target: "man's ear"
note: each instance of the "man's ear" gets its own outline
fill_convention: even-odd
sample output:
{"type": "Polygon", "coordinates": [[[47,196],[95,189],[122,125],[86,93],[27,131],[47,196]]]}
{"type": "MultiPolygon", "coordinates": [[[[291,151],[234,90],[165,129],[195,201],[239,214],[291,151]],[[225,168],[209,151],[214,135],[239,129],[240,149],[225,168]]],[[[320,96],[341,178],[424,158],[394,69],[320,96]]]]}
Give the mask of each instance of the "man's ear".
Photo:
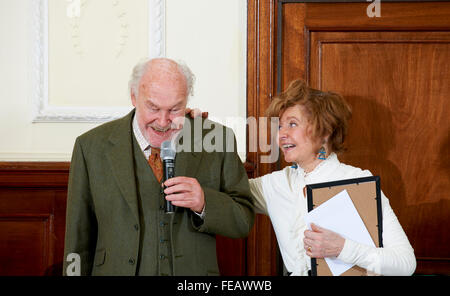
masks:
{"type": "Polygon", "coordinates": [[[131,100],[134,107],[136,107],[136,97],[134,93],[135,92],[131,90],[130,93],[131,100]]]}

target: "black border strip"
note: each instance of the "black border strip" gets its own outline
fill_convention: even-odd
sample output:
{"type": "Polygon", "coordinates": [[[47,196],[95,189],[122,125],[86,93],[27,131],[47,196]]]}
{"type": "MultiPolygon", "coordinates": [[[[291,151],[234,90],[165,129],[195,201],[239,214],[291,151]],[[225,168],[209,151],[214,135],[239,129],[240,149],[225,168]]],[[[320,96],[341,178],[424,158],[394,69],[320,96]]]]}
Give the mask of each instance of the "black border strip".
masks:
{"type": "Polygon", "coordinates": [[[382,207],[381,194],[380,177],[378,176],[373,176],[377,179],[375,180],[376,184],[376,193],[377,209],[377,213],[378,223],[377,225],[378,229],[379,247],[382,248],[383,246],[382,234],[383,230],[382,207]]]}

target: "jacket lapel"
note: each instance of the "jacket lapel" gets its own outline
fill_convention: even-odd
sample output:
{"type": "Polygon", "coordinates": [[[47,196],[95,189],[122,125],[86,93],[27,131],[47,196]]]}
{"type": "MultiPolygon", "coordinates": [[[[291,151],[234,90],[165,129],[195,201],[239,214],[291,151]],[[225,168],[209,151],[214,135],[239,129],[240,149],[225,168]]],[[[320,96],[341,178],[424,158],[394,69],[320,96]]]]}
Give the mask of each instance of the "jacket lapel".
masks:
{"type": "MultiPolygon", "coordinates": [[[[139,219],[135,172],[134,168],[132,139],[133,133],[131,123],[136,110],[132,110],[127,116],[119,120],[117,130],[109,137],[110,147],[106,152],[106,156],[111,167],[112,174],[113,174],[124,198],[137,219],[139,219]]],[[[192,124],[191,131],[184,135],[191,136],[192,144],[190,151],[182,151],[176,154],[175,172],[176,176],[184,176],[194,178],[196,177],[198,169],[203,153],[198,151],[202,151],[201,147],[202,143],[202,135],[195,135],[192,124]]]]}
{"type": "Polygon", "coordinates": [[[139,218],[138,209],[134,164],[133,159],[132,136],[133,136],[131,123],[134,113],[134,109],[125,117],[119,120],[117,130],[109,137],[110,147],[105,153],[111,167],[111,171],[114,176],[124,198],[137,219],[139,218]]]}

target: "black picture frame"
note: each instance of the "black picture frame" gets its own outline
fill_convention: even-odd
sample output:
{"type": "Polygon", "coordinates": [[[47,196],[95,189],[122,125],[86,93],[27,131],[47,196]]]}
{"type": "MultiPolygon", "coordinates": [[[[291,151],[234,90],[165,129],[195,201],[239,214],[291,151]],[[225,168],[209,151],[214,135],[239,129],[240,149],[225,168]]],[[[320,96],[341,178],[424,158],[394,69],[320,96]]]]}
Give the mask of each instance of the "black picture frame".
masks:
{"type": "MultiPolygon", "coordinates": [[[[366,177],[347,179],[327,182],[317,183],[306,185],[307,205],[308,212],[312,211],[315,207],[314,200],[314,190],[321,188],[329,188],[338,186],[358,184],[363,183],[370,182],[374,182],[376,187],[375,189],[376,193],[377,217],[378,241],[379,247],[383,247],[382,234],[383,230],[382,219],[381,189],[380,186],[380,176],[370,176],[366,177]]],[[[315,258],[311,258],[311,270],[309,274],[311,276],[317,276],[317,261],[315,258]]]]}

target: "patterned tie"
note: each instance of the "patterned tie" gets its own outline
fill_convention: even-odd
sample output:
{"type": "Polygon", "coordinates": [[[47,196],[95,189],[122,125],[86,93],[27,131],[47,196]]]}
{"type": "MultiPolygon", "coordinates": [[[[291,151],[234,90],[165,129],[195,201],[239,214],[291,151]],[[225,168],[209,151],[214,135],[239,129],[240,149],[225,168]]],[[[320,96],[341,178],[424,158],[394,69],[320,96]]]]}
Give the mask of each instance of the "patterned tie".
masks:
{"type": "Polygon", "coordinates": [[[161,182],[163,174],[163,170],[162,163],[160,156],[160,149],[151,147],[151,154],[148,161],[158,182],[161,182]]]}

